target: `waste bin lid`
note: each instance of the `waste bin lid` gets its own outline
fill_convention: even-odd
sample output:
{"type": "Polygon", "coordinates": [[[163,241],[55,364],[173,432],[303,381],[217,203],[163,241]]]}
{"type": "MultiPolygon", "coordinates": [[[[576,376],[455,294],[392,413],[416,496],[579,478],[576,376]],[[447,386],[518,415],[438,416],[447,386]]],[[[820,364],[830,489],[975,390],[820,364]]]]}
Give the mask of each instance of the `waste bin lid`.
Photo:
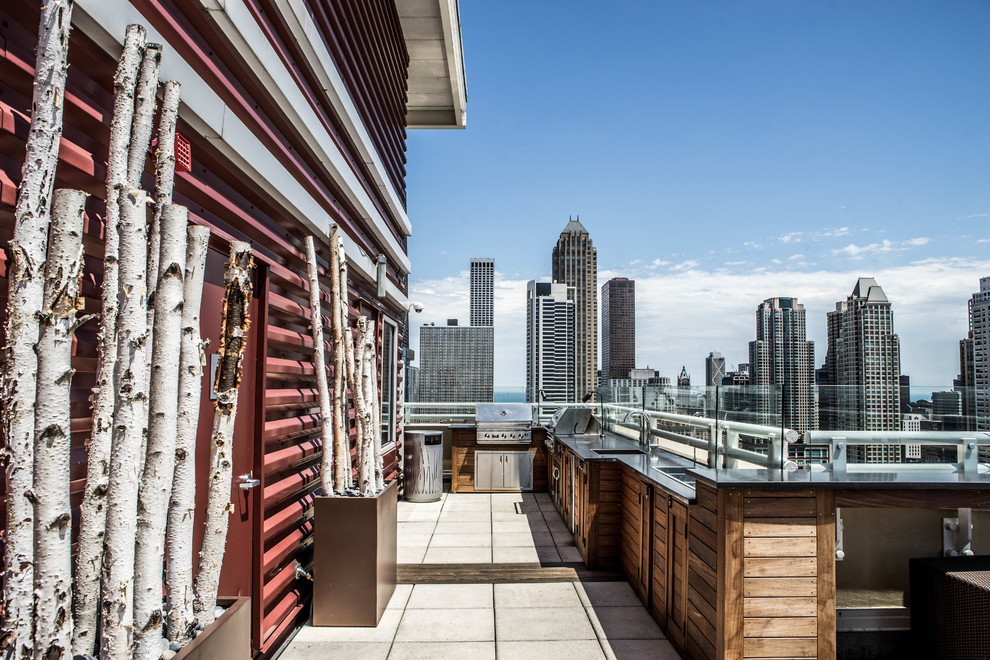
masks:
{"type": "Polygon", "coordinates": [[[433,445],[438,445],[442,444],[442,433],[438,433],[436,434],[430,434],[425,436],[424,444],[428,446],[433,445]]]}

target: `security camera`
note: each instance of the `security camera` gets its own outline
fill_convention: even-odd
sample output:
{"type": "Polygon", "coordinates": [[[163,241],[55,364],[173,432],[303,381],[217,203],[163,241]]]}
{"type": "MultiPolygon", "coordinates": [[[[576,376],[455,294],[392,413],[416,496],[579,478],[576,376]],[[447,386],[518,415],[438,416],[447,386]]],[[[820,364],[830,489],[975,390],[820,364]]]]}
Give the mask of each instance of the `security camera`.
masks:
{"type": "Polygon", "coordinates": [[[423,311],[424,307],[421,303],[416,302],[412,302],[410,308],[411,306],[412,311],[419,313],[423,311]]]}

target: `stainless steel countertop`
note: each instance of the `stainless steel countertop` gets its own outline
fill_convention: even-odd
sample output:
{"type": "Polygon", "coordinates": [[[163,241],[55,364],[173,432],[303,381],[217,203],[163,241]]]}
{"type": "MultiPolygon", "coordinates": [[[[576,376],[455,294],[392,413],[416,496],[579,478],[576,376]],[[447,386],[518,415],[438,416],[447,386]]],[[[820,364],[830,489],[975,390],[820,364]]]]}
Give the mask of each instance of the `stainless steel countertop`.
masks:
{"type": "Polygon", "coordinates": [[[617,462],[630,468],[657,486],[669,492],[679,499],[689,502],[695,500],[695,490],[694,486],[662,472],[659,467],[678,467],[693,471],[698,465],[691,460],[655,447],[650,454],[597,454],[594,449],[638,449],[638,443],[622,436],[606,432],[603,439],[599,434],[587,435],[553,435],[556,439],[584,461],[617,462]]]}

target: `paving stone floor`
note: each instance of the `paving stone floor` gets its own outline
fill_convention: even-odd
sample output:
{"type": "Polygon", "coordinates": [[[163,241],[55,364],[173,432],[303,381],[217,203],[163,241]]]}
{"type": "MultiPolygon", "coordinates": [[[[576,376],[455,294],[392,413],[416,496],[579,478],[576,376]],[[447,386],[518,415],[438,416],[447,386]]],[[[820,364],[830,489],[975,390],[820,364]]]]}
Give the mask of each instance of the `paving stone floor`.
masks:
{"type": "MultiPolygon", "coordinates": [[[[314,660],[326,658],[369,659],[541,659],[680,660],[675,651],[625,581],[582,582],[438,584],[400,584],[377,628],[338,628],[303,626],[281,656],[282,660],[314,660]]],[[[569,563],[581,561],[572,537],[546,494],[445,494],[439,503],[417,504],[400,501],[398,513],[398,560],[400,564],[492,563],[496,565],[569,563]]]]}

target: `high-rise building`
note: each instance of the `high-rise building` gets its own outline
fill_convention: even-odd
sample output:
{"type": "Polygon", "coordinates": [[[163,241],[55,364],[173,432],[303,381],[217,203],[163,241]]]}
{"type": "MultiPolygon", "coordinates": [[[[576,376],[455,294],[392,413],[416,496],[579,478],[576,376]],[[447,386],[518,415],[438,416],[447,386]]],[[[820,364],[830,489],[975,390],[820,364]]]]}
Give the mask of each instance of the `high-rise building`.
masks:
{"type": "Polygon", "coordinates": [[[806,339],[806,316],[804,306],[792,297],[777,297],[764,300],[756,310],[756,339],[749,343],[751,385],[760,387],[758,399],[762,423],[779,425],[782,412],[784,426],[800,431],[817,429],[817,413],[813,388],[814,382],[814,343],[806,339]]]}
{"type": "Polygon", "coordinates": [[[601,372],[601,379],[603,383],[613,379],[624,379],[635,366],[635,280],[617,277],[607,281],[601,288],[602,321],[601,354],[602,359],[601,372]]]}
{"type": "Polygon", "coordinates": [[[962,398],[960,392],[954,391],[940,391],[932,392],[931,397],[933,418],[941,418],[947,416],[960,416],[962,413],[962,398]]]}
{"type": "Polygon", "coordinates": [[[975,430],[976,423],[975,371],[974,342],[971,332],[968,338],[959,341],[959,357],[960,371],[959,375],[954,381],[954,389],[961,393],[964,430],[975,430]]]}
{"type": "Polygon", "coordinates": [[[472,258],[470,264],[470,326],[494,326],[494,295],[493,291],[494,279],[494,259],[488,258],[472,258]]]}
{"type": "Polygon", "coordinates": [[[686,366],[682,366],[682,370],[677,378],[677,386],[680,388],[690,388],[691,384],[690,380],[690,376],[686,370],[686,366]]]}
{"type": "Polygon", "coordinates": [[[972,399],[975,430],[982,431],[990,430],[990,277],[983,277],[980,281],[980,292],[974,293],[968,303],[969,313],[969,333],[972,344],[972,365],[971,369],[973,394],[972,399]]]}
{"type": "Polygon", "coordinates": [[[705,384],[706,387],[721,385],[726,373],[726,365],[725,358],[718,351],[710,353],[705,362],[706,371],[705,384]]]}
{"type": "Polygon", "coordinates": [[[493,330],[492,326],[482,327],[460,326],[456,319],[449,319],[447,326],[423,325],[420,330],[420,348],[419,401],[424,402],[493,402],[493,330]]]}
{"type": "Polygon", "coordinates": [[[575,290],[561,283],[547,283],[530,281],[527,286],[526,369],[526,397],[528,402],[538,402],[542,400],[565,402],[575,402],[575,290]]]}
{"type": "Polygon", "coordinates": [[[597,254],[588,232],[578,220],[570,220],[561,233],[552,255],[552,279],[574,289],[575,333],[575,398],[580,399],[589,393],[593,393],[597,384],[598,314],[597,254]]]}
{"type": "MultiPolygon", "coordinates": [[[[830,430],[900,430],[899,397],[900,356],[898,336],[894,333],[891,303],[878,283],[872,278],[863,277],[858,280],[851,295],[844,301],[836,303],[836,310],[827,314],[828,343],[821,383],[821,427],[830,430]]],[[[864,453],[865,458],[897,458],[895,450],[869,446],[864,453]]]]}

